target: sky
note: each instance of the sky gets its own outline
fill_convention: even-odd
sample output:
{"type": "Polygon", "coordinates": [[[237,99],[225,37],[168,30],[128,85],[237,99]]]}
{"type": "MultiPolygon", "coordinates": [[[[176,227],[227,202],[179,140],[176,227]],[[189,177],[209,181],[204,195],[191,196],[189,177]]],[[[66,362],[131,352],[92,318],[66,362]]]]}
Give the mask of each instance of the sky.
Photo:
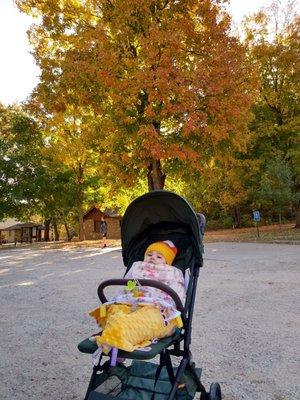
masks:
{"type": "MultiPolygon", "coordinates": [[[[16,102],[24,101],[29,95],[38,82],[39,70],[34,61],[33,57],[30,53],[31,48],[28,41],[26,32],[32,23],[32,19],[24,14],[19,13],[14,3],[14,0],[0,0],[0,98],[0,102],[6,105],[16,102]]],[[[238,25],[244,15],[255,12],[262,7],[269,4],[271,0],[232,0],[229,9],[233,17],[234,22],[238,25]]]]}

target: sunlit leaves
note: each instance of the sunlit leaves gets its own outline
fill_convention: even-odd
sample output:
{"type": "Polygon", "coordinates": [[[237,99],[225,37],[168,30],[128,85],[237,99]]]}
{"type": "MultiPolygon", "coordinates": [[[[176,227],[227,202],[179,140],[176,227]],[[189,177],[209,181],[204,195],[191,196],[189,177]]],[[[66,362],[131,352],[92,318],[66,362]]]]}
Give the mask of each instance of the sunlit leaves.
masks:
{"type": "Polygon", "coordinates": [[[248,118],[248,109],[253,99],[252,91],[254,83],[251,67],[246,61],[244,48],[230,33],[229,17],[222,12],[218,4],[208,0],[201,2],[189,0],[177,1],[146,0],[120,1],[59,1],[43,2],[39,0],[18,0],[19,7],[26,12],[33,10],[42,18],[36,27],[32,27],[31,37],[35,50],[35,56],[42,70],[42,79],[35,96],[36,105],[43,108],[50,114],[64,114],[70,105],[83,109],[91,108],[96,118],[100,115],[105,136],[101,138],[99,150],[106,157],[108,148],[112,150],[105,162],[118,164],[120,160],[126,160],[128,173],[134,172],[136,167],[144,170],[156,160],[161,160],[166,168],[168,162],[174,158],[185,162],[190,159],[190,168],[200,168],[203,160],[203,139],[213,147],[220,141],[231,139],[237,144],[246,140],[246,125],[248,118]]]}

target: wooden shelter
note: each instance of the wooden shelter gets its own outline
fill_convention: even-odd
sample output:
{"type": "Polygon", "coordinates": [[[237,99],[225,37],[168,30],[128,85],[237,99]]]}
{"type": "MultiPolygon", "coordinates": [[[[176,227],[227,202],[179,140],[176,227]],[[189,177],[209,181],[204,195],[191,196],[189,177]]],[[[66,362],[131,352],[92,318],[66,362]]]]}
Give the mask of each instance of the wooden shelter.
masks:
{"type": "Polygon", "coordinates": [[[0,229],[0,235],[2,243],[14,243],[21,242],[21,243],[25,242],[42,241],[42,231],[45,229],[42,225],[30,222],[24,223],[19,223],[9,226],[0,229]]]}
{"type": "Polygon", "coordinates": [[[121,239],[121,223],[122,217],[118,213],[118,211],[114,210],[106,210],[102,212],[97,206],[93,206],[90,210],[85,213],[83,217],[85,236],[85,240],[94,240],[101,239],[100,228],[100,222],[103,215],[107,223],[108,228],[107,239],[121,239]]]}

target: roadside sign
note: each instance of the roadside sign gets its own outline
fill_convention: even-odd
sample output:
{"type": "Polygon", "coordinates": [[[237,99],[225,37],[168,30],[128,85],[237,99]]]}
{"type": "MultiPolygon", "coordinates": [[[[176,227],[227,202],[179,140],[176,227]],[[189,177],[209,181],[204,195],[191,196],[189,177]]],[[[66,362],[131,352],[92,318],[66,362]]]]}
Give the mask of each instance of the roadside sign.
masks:
{"type": "Polygon", "coordinates": [[[253,211],[253,219],[255,222],[259,222],[260,220],[260,212],[258,211],[253,211]]]}
{"type": "Polygon", "coordinates": [[[258,211],[253,211],[253,219],[255,222],[257,230],[257,234],[258,238],[260,237],[259,228],[259,223],[261,218],[260,216],[260,212],[258,211]]]}

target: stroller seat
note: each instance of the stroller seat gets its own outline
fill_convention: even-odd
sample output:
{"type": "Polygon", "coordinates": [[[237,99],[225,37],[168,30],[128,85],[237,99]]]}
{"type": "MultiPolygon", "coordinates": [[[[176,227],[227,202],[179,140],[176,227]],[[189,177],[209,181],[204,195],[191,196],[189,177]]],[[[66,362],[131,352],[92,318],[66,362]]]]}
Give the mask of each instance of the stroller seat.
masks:
{"type": "MultiPolygon", "coordinates": [[[[156,343],[151,344],[149,347],[151,350],[147,351],[143,350],[136,350],[132,352],[128,352],[121,350],[118,351],[118,357],[123,358],[129,359],[144,360],[148,360],[153,358],[157,355],[161,353],[163,350],[179,340],[180,338],[180,331],[178,328],[173,335],[165,338],[161,339],[156,343]]],[[[80,352],[90,354],[94,353],[98,348],[97,344],[93,341],[88,338],[78,343],[78,348],[80,352]]]]}

